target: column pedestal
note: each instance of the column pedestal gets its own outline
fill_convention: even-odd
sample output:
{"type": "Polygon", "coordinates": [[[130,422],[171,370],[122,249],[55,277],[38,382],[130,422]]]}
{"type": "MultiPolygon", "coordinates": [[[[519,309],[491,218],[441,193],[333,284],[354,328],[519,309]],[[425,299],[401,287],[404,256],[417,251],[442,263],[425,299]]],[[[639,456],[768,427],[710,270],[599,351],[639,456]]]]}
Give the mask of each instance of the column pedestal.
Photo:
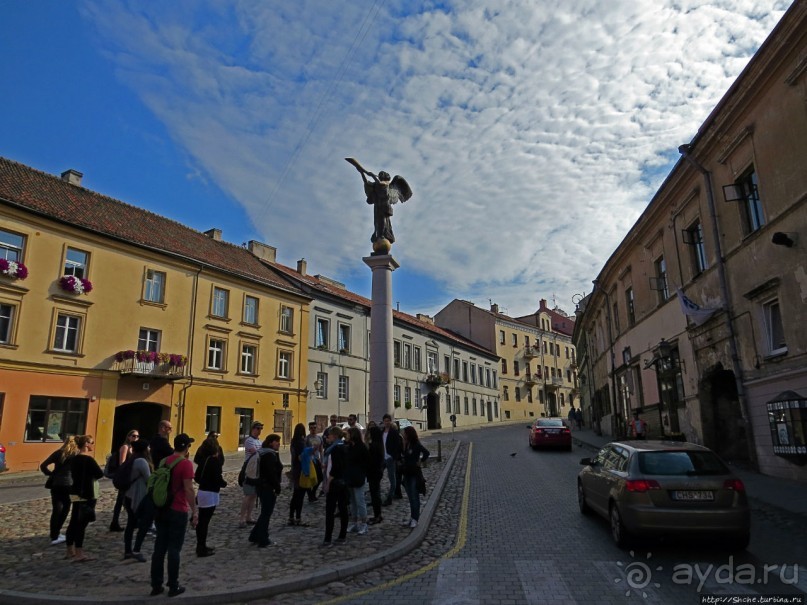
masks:
{"type": "Polygon", "coordinates": [[[392,272],[400,266],[390,254],[364,257],[363,261],[372,269],[372,301],[371,312],[369,400],[368,420],[376,421],[380,426],[383,415],[388,413],[394,418],[393,386],[394,382],[392,281],[392,272]]]}

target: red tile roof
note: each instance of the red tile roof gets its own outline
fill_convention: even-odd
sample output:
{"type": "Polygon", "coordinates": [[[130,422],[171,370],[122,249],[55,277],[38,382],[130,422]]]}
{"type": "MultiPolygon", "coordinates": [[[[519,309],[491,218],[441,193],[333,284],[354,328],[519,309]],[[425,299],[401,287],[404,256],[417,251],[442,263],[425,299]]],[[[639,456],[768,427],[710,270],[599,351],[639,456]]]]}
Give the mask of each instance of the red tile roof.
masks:
{"type": "Polygon", "coordinates": [[[140,246],[189,259],[259,283],[299,294],[299,289],[290,284],[268,268],[246,249],[226,242],[218,241],[170,219],[78,186],[70,184],[57,177],[0,157],[0,202],[25,209],[64,223],[140,246]]]}

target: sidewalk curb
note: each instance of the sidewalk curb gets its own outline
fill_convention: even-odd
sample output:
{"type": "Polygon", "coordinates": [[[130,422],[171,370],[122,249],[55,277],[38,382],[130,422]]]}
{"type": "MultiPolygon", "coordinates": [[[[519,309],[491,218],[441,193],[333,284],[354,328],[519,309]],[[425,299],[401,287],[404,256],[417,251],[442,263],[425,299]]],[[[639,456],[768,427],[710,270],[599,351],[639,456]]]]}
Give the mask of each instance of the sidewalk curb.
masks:
{"type": "MultiPolygon", "coordinates": [[[[386,550],[355,561],[350,561],[328,570],[302,575],[298,575],[266,583],[253,585],[242,591],[231,591],[215,593],[184,594],[177,601],[202,605],[224,605],[239,599],[246,601],[262,598],[264,599],[281,594],[317,587],[373,569],[396,560],[411,552],[424,541],[463,442],[459,440],[439,477],[430,497],[423,508],[418,526],[405,539],[386,550]]],[[[42,594],[0,590],[0,605],[55,605],[61,603],[80,603],[84,605],[106,605],[112,603],[143,603],[149,596],[131,596],[102,599],[93,599],[87,596],[53,596],[42,594]]],[[[145,595],[148,588],[146,581],[143,585],[145,595]]]]}

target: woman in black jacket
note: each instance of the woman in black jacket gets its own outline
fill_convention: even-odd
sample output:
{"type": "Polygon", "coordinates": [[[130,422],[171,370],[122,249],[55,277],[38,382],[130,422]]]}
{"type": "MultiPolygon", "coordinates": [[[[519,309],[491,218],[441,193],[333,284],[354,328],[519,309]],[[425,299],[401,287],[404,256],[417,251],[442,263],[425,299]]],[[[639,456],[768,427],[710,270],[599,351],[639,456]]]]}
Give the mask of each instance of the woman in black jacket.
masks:
{"type": "Polygon", "coordinates": [[[403,484],[409,498],[411,519],[403,524],[411,528],[417,527],[420,513],[420,503],[418,483],[422,475],[421,467],[423,462],[428,459],[430,452],[420,443],[415,427],[409,426],[404,429],[403,434],[402,470],[403,484]]]}
{"type": "Polygon", "coordinates": [[[220,499],[220,489],[227,486],[227,482],[223,478],[222,474],[223,458],[216,433],[211,433],[199,449],[195,458],[198,465],[196,471],[195,479],[199,486],[196,499],[199,512],[198,523],[196,529],[197,544],[196,549],[197,556],[206,557],[214,554],[215,549],[207,546],[206,540],[208,535],[209,525],[220,499]]]}
{"type": "Polygon", "coordinates": [[[84,552],[83,543],[87,525],[96,519],[95,507],[100,490],[98,482],[103,476],[103,471],[92,456],[94,448],[94,438],[90,435],[76,436],[76,444],[79,449],[79,453],[71,459],[70,470],[72,478],[71,499],[73,501],[72,512],[66,535],[67,554],[66,558],[71,559],[75,562],[85,562],[95,560],[84,552]]]}
{"type": "Polygon", "coordinates": [[[290,447],[291,469],[290,468],[291,485],[293,489],[292,497],[290,501],[288,526],[299,526],[302,524],[301,519],[301,513],[306,493],[308,488],[300,488],[300,477],[302,472],[301,461],[301,456],[305,447],[305,441],[306,431],[305,427],[302,423],[298,423],[294,429],[290,447]]]}
{"type": "Polygon", "coordinates": [[[78,454],[79,449],[76,444],[75,437],[71,435],[66,438],[62,446],[41,463],[39,468],[48,478],[45,485],[50,489],[51,495],[52,511],[50,519],[50,537],[52,546],[66,542],[66,536],[60,533],[61,529],[69,514],[71,505],[70,492],[72,481],[70,470],[70,464],[73,457],[78,454]],[[48,468],[52,465],[53,469],[48,468]]]}
{"type": "Polygon", "coordinates": [[[368,426],[366,437],[366,441],[369,454],[369,460],[367,472],[368,487],[370,494],[372,507],[374,516],[368,522],[369,525],[380,523],[383,519],[381,512],[381,489],[380,487],[385,467],[385,450],[383,440],[383,435],[379,426],[368,426]]]}
{"type": "Polygon", "coordinates": [[[370,459],[368,450],[362,438],[361,432],[358,427],[347,428],[346,447],[346,459],[345,482],[347,487],[350,505],[350,523],[349,532],[364,535],[368,531],[366,499],[365,494],[367,475],[370,459]]]}
{"type": "Polygon", "coordinates": [[[344,433],[340,427],[330,427],[327,437],[327,446],[325,451],[327,462],[325,472],[326,480],[323,489],[326,493],[325,528],[325,535],[322,547],[328,547],[332,546],[332,535],[334,528],[334,514],[338,507],[340,522],[340,529],[337,542],[344,542],[346,538],[348,517],[348,494],[345,482],[345,451],[346,447],[342,438],[344,433]]]}

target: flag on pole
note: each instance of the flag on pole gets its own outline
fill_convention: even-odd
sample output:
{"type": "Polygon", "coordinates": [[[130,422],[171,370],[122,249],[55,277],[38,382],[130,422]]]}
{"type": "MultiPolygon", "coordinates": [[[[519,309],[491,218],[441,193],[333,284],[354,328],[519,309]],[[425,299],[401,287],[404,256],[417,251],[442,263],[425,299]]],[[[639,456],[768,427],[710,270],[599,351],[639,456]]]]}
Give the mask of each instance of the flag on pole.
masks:
{"type": "Polygon", "coordinates": [[[689,319],[698,327],[710,319],[714,314],[720,310],[719,308],[711,309],[704,309],[687,297],[679,287],[676,291],[680,302],[683,313],[689,319]]]}

